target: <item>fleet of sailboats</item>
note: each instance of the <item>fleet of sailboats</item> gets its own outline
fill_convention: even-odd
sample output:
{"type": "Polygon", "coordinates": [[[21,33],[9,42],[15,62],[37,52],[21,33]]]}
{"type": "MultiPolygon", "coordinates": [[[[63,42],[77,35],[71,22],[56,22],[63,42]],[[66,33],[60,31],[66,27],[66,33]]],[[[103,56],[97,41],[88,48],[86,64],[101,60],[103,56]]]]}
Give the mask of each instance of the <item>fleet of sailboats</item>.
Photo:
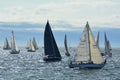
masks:
{"type": "Polygon", "coordinates": [[[66,50],[65,54],[66,56],[70,56],[70,54],[68,50],[67,41],[67,37],[65,33],[64,43],[65,49],[66,50]]]}
{"type": "MultiPolygon", "coordinates": [[[[69,67],[72,68],[78,67],[79,68],[97,69],[103,68],[106,63],[106,59],[103,58],[103,53],[100,52],[99,41],[99,35],[100,35],[99,31],[97,35],[95,39],[92,32],[92,31],[88,23],[88,21],[83,31],[82,35],[80,39],[80,42],[78,46],[78,53],[75,54],[74,59],[75,60],[71,60],[69,64],[69,67]]],[[[45,27],[44,36],[44,55],[43,60],[48,62],[49,61],[61,61],[62,57],[60,53],[56,42],[51,28],[48,20],[47,23],[45,27]]],[[[10,46],[7,38],[5,38],[5,40],[3,48],[5,50],[9,49],[11,50],[10,53],[13,54],[19,54],[20,52],[19,48],[18,48],[15,38],[14,33],[12,30],[11,44],[11,48],[10,46]]],[[[27,47],[26,47],[28,52],[35,52],[38,48],[37,42],[36,41],[34,36],[33,39],[28,42],[27,43],[27,47]]],[[[112,57],[112,55],[111,50],[112,50],[110,42],[107,39],[106,33],[104,33],[105,43],[105,51],[104,55],[108,55],[106,56],[112,57]]],[[[67,44],[67,35],[65,34],[64,42],[65,50],[66,51],[65,54],[66,56],[70,56],[70,55],[67,44]]]]}
{"type": "Polygon", "coordinates": [[[10,53],[13,54],[18,54],[20,51],[16,43],[15,37],[14,36],[14,32],[12,30],[12,34],[11,45],[11,49],[10,53]]]}
{"type": "Polygon", "coordinates": [[[45,61],[59,61],[63,58],[61,56],[58,48],[54,37],[50,26],[49,21],[47,21],[47,23],[45,27],[44,36],[44,51],[45,55],[43,59],[45,61]]]}
{"type": "Polygon", "coordinates": [[[3,49],[5,50],[9,50],[10,48],[10,46],[7,38],[5,38],[4,46],[3,49]]]}
{"type": "Polygon", "coordinates": [[[95,41],[91,30],[89,26],[88,21],[85,27],[81,37],[79,46],[78,47],[78,52],[75,56],[74,61],[70,61],[69,66],[71,68],[79,67],[80,68],[96,69],[100,69],[100,68],[104,67],[104,66],[106,62],[106,60],[104,60],[99,50],[98,46],[95,41]]]}

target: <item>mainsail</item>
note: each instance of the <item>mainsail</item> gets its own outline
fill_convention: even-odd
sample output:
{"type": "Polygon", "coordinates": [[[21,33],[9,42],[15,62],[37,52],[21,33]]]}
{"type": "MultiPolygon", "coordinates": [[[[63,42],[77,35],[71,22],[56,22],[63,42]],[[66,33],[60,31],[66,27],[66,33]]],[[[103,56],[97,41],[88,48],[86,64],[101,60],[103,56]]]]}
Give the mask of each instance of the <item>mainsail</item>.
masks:
{"type": "Polygon", "coordinates": [[[12,34],[11,47],[11,54],[13,51],[14,55],[16,51],[18,53],[20,51],[17,46],[16,41],[14,36],[14,32],[12,30],[12,34]]]}
{"type": "Polygon", "coordinates": [[[65,33],[65,35],[64,44],[66,52],[65,53],[66,56],[70,56],[67,45],[67,37],[65,33]]]}
{"type": "Polygon", "coordinates": [[[95,64],[100,64],[104,63],[104,59],[102,57],[98,48],[98,44],[97,46],[93,36],[92,32],[89,26],[88,22],[87,21],[86,27],[85,27],[83,32],[82,35],[81,40],[80,38],[80,43],[78,47],[78,54],[75,55],[75,61],[79,61],[84,63],[88,63],[93,62],[95,64]]]}
{"type": "Polygon", "coordinates": [[[10,48],[7,38],[5,38],[4,46],[3,49],[10,49],[10,48]]]}
{"type": "Polygon", "coordinates": [[[61,59],[61,56],[59,51],[55,40],[50,26],[49,22],[48,20],[45,28],[44,37],[44,46],[45,56],[48,56],[49,59],[49,55],[50,56],[54,57],[52,58],[56,57],[60,59],[61,59]]]}

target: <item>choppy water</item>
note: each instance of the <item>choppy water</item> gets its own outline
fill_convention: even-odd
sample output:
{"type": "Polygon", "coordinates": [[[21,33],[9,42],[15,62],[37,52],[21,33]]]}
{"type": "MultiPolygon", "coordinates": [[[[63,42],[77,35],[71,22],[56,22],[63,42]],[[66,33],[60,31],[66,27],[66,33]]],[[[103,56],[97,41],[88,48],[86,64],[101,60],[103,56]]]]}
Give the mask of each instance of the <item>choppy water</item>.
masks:
{"type": "MultiPolygon", "coordinates": [[[[35,52],[27,52],[26,49],[21,48],[21,50],[20,54],[10,54],[9,51],[2,51],[4,50],[0,49],[0,80],[120,80],[120,49],[113,49],[113,56],[112,58],[107,60],[107,63],[104,68],[97,70],[79,69],[81,70],[76,69],[72,69],[68,67],[68,64],[69,58],[64,55],[64,48],[60,48],[60,51],[62,55],[62,61],[58,62],[54,62],[46,63],[42,60],[43,52],[44,52],[42,47],[34,53],[35,52]]],[[[77,50],[75,48],[71,48],[70,51],[73,56],[77,50]]]]}

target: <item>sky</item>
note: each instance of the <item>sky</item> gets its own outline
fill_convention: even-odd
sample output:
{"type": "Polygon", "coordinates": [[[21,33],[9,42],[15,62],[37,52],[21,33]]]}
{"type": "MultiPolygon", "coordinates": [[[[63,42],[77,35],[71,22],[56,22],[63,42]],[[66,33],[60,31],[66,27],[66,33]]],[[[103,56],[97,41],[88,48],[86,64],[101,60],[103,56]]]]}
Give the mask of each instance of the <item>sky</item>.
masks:
{"type": "Polygon", "coordinates": [[[75,27],[83,27],[85,24],[88,20],[92,27],[120,27],[120,22],[119,24],[120,18],[120,9],[119,11],[120,5],[120,0],[0,0],[0,21],[3,22],[25,22],[38,23],[45,24],[47,20],[51,20],[49,21],[53,24],[69,24],[75,27]]]}
{"type": "Polygon", "coordinates": [[[23,45],[25,46],[28,40],[33,38],[33,36],[35,37],[39,44],[43,46],[43,33],[47,20],[49,20],[51,26],[57,42],[59,45],[63,45],[64,35],[65,34],[67,33],[68,37],[68,45],[72,45],[77,46],[79,42],[82,31],[87,21],[89,22],[90,26],[91,27],[94,34],[94,36],[96,36],[98,31],[102,32],[101,33],[101,40],[100,45],[104,46],[104,37],[103,33],[106,32],[107,32],[107,36],[113,46],[115,46],[119,47],[120,43],[119,44],[120,38],[119,39],[120,29],[120,9],[119,11],[120,5],[120,0],[0,0],[0,45],[3,45],[4,38],[7,37],[8,37],[9,41],[11,38],[11,31],[14,30],[17,41],[19,45],[23,45]],[[72,39],[71,37],[72,35],[72,39]]]}

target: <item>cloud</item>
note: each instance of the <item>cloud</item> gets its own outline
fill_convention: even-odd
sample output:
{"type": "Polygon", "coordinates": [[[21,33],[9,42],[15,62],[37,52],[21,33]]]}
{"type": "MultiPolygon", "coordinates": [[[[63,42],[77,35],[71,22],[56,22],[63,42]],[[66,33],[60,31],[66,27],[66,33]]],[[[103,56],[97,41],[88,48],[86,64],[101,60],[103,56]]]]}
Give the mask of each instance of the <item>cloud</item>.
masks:
{"type": "MultiPolygon", "coordinates": [[[[120,17],[118,17],[120,12],[118,9],[119,7],[120,9],[120,1],[118,0],[115,1],[111,0],[92,0],[70,0],[52,1],[45,1],[43,2],[39,1],[40,2],[35,1],[34,0],[32,4],[32,0],[30,2],[30,3],[25,2],[19,5],[17,1],[12,2],[17,4],[14,5],[3,7],[0,13],[0,21],[9,22],[25,22],[38,23],[45,24],[47,19],[49,19],[51,23],[51,24],[55,24],[59,22],[60,21],[64,22],[73,26],[74,27],[83,27],[86,23],[86,21],[90,21],[88,22],[93,26],[112,26],[119,27],[120,23],[119,24],[120,17]]],[[[64,25],[61,23],[60,23],[60,24],[64,25]]]]}

